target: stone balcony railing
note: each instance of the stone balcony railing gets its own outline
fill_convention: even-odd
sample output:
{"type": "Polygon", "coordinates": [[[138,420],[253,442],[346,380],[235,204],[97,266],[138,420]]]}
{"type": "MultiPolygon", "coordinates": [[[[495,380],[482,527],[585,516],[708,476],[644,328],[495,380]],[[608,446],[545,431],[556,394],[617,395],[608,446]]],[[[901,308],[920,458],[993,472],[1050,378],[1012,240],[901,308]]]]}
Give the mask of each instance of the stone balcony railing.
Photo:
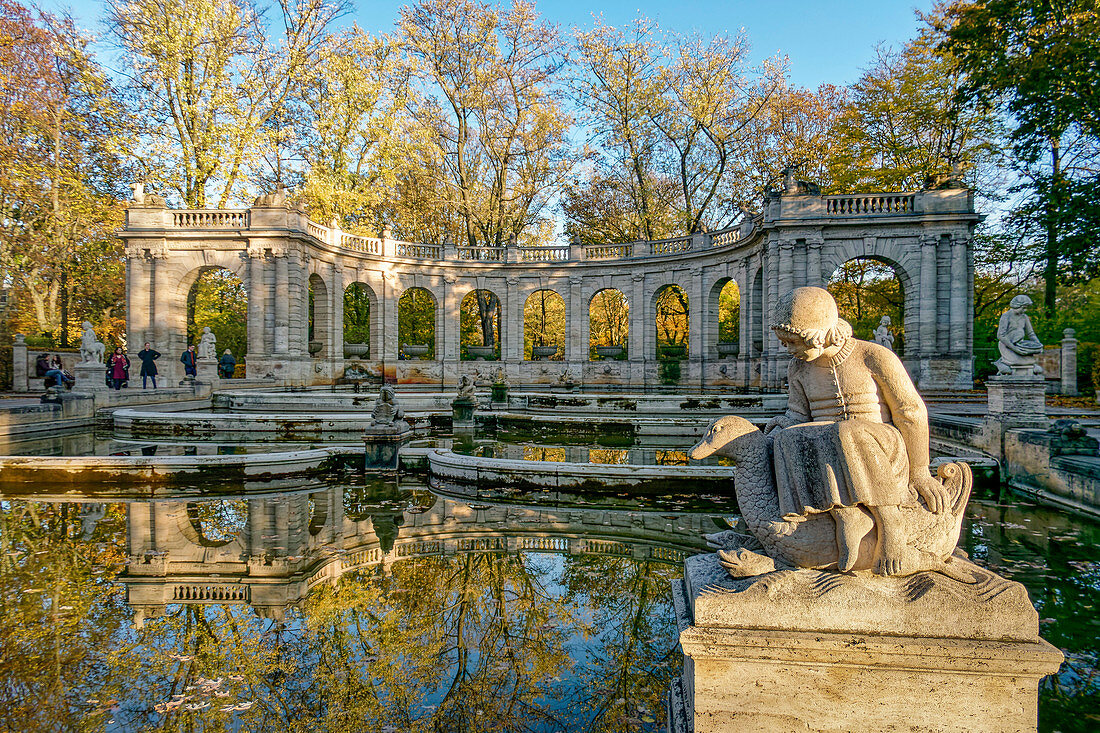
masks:
{"type": "Polygon", "coordinates": [[[618,260],[675,257],[719,247],[733,247],[744,243],[775,221],[797,219],[831,220],[835,224],[848,224],[856,219],[888,217],[918,217],[973,212],[970,192],[966,190],[936,190],[911,193],[840,195],[782,195],[767,200],[763,216],[747,217],[737,226],[709,233],[699,233],[662,240],[599,244],[568,243],[545,246],[457,246],[449,242],[439,243],[409,242],[383,237],[364,237],[315,223],[299,210],[282,207],[258,207],[228,210],[195,209],[179,210],[151,207],[135,207],[128,210],[126,232],[134,236],[145,230],[173,231],[180,234],[200,235],[204,232],[289,230],[329,246],[374,257],[434,261],[505,263],[554,263],[591,260],[618,260]]]}

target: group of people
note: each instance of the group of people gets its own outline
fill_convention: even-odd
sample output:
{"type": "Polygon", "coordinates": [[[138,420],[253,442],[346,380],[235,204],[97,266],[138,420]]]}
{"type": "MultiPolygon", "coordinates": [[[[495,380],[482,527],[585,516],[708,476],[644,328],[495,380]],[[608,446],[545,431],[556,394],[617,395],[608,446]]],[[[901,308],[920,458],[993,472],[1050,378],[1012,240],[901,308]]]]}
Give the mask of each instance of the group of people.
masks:
{"type": "MultiPolygon", "coordinates": [[[[75,382],[74,376],[63,368],[60,357],[43,353],[36,359],[36,376],[44,378],[44,387],[64,386],[69,389],[75,382]]],[[[131,361],[122,348],[117,346],[107,359],[106,366],[106,385],[118,391],[129,382],[131,361]]],[[[142,389],[147,389],[151,381],[153,389],[157,389],[157,380],[158,370],[156,362],[163,354],[152,348],[150,342],[145,342],[143,349],[136,354],[141,363],[139,375],[142,379],[142,389]]],[[[189,345],[180,358],[184,366],[185,376],[196,377],[198,357],[194,345],[189,345]]],[[[236,361],[230,350],[226,349],[220,359],[218,366],[219,377],[227,379],[232,378],[236,367],[236,361]]]]}

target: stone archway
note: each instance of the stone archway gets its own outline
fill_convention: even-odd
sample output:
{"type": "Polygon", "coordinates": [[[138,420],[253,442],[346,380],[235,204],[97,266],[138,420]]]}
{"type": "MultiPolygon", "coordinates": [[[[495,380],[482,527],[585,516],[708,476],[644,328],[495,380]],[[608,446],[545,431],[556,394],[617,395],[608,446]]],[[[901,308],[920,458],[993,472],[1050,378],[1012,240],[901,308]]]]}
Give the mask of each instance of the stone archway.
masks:
{"type": "Polygon", "coordinates": [[[839,264],[828,279],[826,287],[836,300],[841,317],[850,323],[857,338],[871,341],[882,316],[888,316],[891,320],[890,330],[895,336],[893,349],[900,357],[906,354],[906,335],[913,320],[917,315],[916,303],[911,303],[913,290],[906,272],[899,264],[884,257],[872,255],[853,257],[839,264]]]}
{"type": "Polygon", "coordinates": [[[422,287],[410,287],[403,292],[398,301],[398,337],[399,359],[435,359],[437,351],[436,324],[438,305],[431,291],[422,287]]]}
{"type": "Polygon", "coordinates": [[[686,291],[677,284],[666,284],[657,289],[654,294],[652,310],[653,314],[653,325],[655,329],[655,358],[660,359],[672,359],[677,360],[688,357],[690,325],[690,304],[686,291]]]}
{"type": "Polygon", "coordinates": [[[542,288],[532,293],[525,301],[523,315],[524,360],[559,360],[563,358],[566,335],[567,317],[564,298],[554,290],[542,288]]]}
{"type": "Polygon", "coordinates": [[[615,288],[603,288],[595,293],[589,301],[589,360],[607,358],[624,359],[628,356],[630,321],[630,307],[628,299],[622,291],[615,288]]]}
{"type": "Polygon", "coordinates": [[[335,352],[337,347],[335,343],[332,305],[328,287],[320,276],[315,273],[308,277],[308,317],[307,350],[312,358],[330,358],[335,352]]]}
{"type": "Polygon", "coordinates": [[[342,347],[344,358],[370,359],[373,351],[380,348],[377,323],[379,318],[377,299],[373,290],[369,285],[361,282],[352,282],[345,289],[343,296],[343,322],[342,347]]]}
{"type": "MultiPolygon", "coordinates": [[[[227,350],[231,353],[239,364],[243,364],[248,344],[248,296],[245,283],[238,275],[226,268],[217,266],[208,266],[200,269],[187,289],[186,304],[186,337],[182,350],[189,344],[198,344],[205,327],[209,327],[216,338],[218,358],[227,350]]],[[[177,361],[180,355],[168,353],[168,361],[177,361]]]]}
{"type": "Polygon", "coordinates": [[[501,351],[501,302],[498,296],[491,290],[481,288],[470,291],[463,297],[460,307],[460,360],[499,360],[501,351]]]}

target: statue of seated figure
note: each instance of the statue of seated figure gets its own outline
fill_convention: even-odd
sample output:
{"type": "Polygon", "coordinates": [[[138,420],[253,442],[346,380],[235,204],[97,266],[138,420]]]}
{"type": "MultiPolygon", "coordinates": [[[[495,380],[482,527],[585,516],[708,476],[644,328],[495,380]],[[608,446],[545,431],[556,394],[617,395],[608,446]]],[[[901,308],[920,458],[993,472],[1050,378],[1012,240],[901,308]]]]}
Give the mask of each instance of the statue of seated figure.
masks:
{"type": "Polygon", "coordinates": [[[997,334],[1000,359],[994,362],[999,375],[1021,374],[1028,375],[1042,375],[1043,371],[1037,356],[1042,353],[1044,346],[1038,339],[1026,310],[1033,303],[1027,295],[1020,294],[1014,297],[1010,302],[1010,307],[1000,318],[997,334]]]}
{"type": "MultiPolygon", "coordinates": [[[[718,419],[691,453],[693,459],[720,452],[735,463],[735,489],[744,518],[770,558],[747,569],[731,556],[723,563],[734,575],[751,575],[779,563],[799,567],[833,568],[843,571],[868,568],[881,575],[904,575],[945,565],[955,547],[969,490],[969,469],[956,463],[940,469],[941,483],[929,472],[929,429],[926,408],[898,357],[886,347],[853,338],[850,325],[840,319],[832,296],[821,288],[803,287],[780,298],[773,329],[793,357],[788,370],[789,408],[766,425],[763,435],[744,419],[734,416],[718,419]]],[[[743,562],[755,553],[741,553],[743,562]]]]}

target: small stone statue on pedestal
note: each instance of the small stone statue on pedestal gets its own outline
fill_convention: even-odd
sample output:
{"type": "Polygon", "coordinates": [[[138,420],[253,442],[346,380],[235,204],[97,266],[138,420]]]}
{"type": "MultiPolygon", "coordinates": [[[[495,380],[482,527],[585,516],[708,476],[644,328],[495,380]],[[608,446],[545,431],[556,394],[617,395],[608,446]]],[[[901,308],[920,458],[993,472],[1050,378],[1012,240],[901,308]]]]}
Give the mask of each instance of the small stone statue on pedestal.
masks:
{"type": "Polygon", "coordinates": [[[371,425],[364,431],[365,455],[365,468],[369,470],[393,471],[399,467],[399,446],[413,434],[411,428],[404,418],[404,411],[396,404],[396,394],[392,385],[384,384],[381,388],[371,413],[371,425]]]}
{"type": "Polygon", "coordinates": [[[387,384],[382,386],[378,397],[375,403],[371,414],[372,420],[371,427],[396,427],[400,429],[408,429],[408,425],[404,420],[404,411],[396,403],[396,396],[394,388],[387,384]]]}
{"type": "Polygon", "coordinates": [[[464,373],[459,379],[457,395],[452,402],[452,426],[467,428],[472,427],[474,410],[477,405],[476,388],[474,380],[464,373]]]}
{"type": "Polygon", "coordinates": [[[880,322],[874,333],[874,342],[884,347],[893,351],[895,338],[890,329],[892,322],[890,316],[886,315],[881,317],[880,322]]]}
{"type": "Polygon", "coordinates": [[[216,337],[212,332],[209,326],[203,328],[203,332],[201,335],[197,350],[199,359],[204,359],[217,360],[216,345],[216,337]]]}
{"type": "Polygon", "coordinates": [[[997,334],[1000,357],[994,364],[998,370],[998,375],[1013,375],[1017,376],[1044,375],[1037,356],[1043,352],[1043,344],[1038,340],[1026,310],[1033,303],[1027,295],[1020,294],[1014,297],[1010,302],[1010,307],[1000,318],[997,334]]]}
{"type": "Polygon", "coordinates": [[[84,321],[80,348],[81,364],[95,364],[102,367],[104,365],[105,351],[105,345],[97,339],[93,326],[89,321],[84,321]]]}

